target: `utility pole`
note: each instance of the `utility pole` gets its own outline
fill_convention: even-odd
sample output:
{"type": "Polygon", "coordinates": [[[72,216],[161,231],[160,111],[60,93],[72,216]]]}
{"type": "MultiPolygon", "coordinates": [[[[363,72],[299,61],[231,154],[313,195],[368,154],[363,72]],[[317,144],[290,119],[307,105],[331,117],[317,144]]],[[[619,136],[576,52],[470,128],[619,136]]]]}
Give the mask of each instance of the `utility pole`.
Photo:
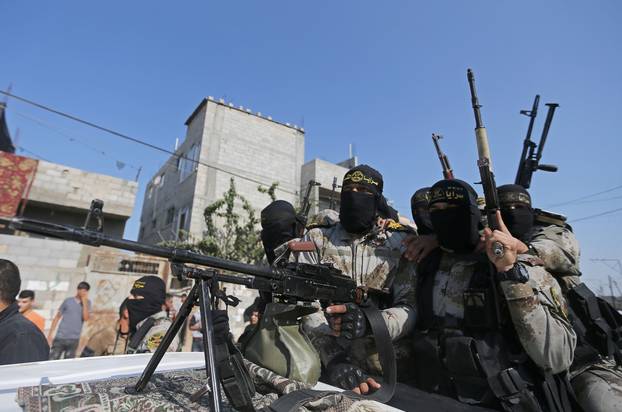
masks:
{"type": "Polygon", "coordinates": [[[609,282],[609,286],[611,299],[611,303],[614,308],[615,309],[617,310],[616,298],[615,297],[613,289],[613,281],[611,276],[609,274],[608,278],[609,282]]]}

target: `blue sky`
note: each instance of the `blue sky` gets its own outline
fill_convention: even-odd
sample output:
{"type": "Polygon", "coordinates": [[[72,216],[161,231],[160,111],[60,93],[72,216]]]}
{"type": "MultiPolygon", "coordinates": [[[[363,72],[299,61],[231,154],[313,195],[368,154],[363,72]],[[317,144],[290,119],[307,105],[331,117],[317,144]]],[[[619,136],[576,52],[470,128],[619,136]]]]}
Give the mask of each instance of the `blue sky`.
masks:
{"type": "MultiPolygon", "coordinates": [[[[407,214],[411,192],[442,177],[430,138],[432,131],[444,134],[443,146],[458,177],[471,182],[478,180],[472,116],[466,79],[467,66],[475,71],[499,185],[513,180],[528,119],[517,112],[530,107],[536,93],[543,95],[536,131],[538,137],[545,117],[544,102],[560,103],[542,160],[559,165],[558,174],[535,173],[531,191],[536,206],[545,207],[622,185],[620,115],[622,111],[622,56],[620,52],[622,3],[614,0],[593,2],[566,0],[508,2],[495,0],[414,2],[400,1],[233,1],[221,2],[107,1],[30,2],[25,1],[0,1],[2,52],[0,88],[13,84],[13,92],[164,147],[173,148],[176,137],[185,136],[184,121],[204,96],[222,97],[285,122],[303,124],[306,130],[306,157],[338,161],[347,157],[348,143],[354,143],[358,158],[384,173],[386,194],[403,214],[407,214]]],[[[9,126],[14,131],[19,127],[19,145],[45,159],[92,171],[133,179],[137,171],[128,166],[118,171],[115,160],[143,167],[136,209],[125,236],[135,239],[145,184],[165,159],[164,155],[57,117],[15,101],[9,101],[9,126]]],[[[592,258],[622,258],[622,212],[575,223],[574,227],[582,246],[582,267],[586,278],[593,286],[605,285],[607,275],[620,276],[592,258]]],[[[622,188],[553,209],[575,219],[622,207],[622,188]]]]}

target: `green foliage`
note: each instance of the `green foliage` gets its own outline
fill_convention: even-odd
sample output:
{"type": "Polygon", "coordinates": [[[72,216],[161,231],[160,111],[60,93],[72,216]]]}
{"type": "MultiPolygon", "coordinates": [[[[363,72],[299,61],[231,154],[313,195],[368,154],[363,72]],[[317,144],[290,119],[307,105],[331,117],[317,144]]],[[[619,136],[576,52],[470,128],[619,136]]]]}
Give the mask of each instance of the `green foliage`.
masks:
{"type": "MultiPolygon", "coordinates": [[[[263,259],[264,253],[260,238],[259,220],[252,206],[246,198],[237,192],[233,178],[231,178],[229,189],[224,193],[222,198],[207,206],[204,211],[204,217],[206,224],[206,229],[201,240],[190,239],[180,242],[173,242],[175,247],[188,249],[204,254],[247,263],[257,263],[263,259]],[[241,204],[241,208],[236,208],[236,204],[241,204]]],[[[271,201],[276,200],[275,192],[279,183],[274,183],[268,188],[258,186],[258,191],[269,195],[271,201]]]]}

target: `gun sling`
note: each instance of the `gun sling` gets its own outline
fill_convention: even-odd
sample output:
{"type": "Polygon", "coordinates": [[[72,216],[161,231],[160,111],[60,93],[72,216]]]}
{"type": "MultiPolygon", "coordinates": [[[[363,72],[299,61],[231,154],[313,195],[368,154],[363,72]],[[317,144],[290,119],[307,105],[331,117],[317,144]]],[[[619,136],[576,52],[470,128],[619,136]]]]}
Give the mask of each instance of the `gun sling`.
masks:
{"type": "Polygon", "coordinates": [[[134,353],[148,332],[153,326],[156,320],[151,317],[146,319],[139,329],[132,336],[128,344],[128,348],[134,353]]]}

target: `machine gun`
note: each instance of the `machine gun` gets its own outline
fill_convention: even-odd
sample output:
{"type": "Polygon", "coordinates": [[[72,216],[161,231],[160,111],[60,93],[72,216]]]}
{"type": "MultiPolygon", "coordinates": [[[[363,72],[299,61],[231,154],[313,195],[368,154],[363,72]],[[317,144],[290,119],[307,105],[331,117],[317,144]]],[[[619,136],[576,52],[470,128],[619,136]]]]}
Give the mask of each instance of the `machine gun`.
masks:
{"type": "MultiPolygon", "coordinates": [[[[318,299],[323,305],[352,302],[360,304],[371,322],[374,335],[383,335],[387,342],[391,341],[385,324],[378,310],[372,311],[364,305],[371,294],[383,295],[387,292],[357,286],[355,281],[329,265],[315,265],[287,262],[278,267],[258,266],[195,253],[188,250],[143,244],[135,241],[110,237],[102,232],[103,224],[103,201],[93,200],[84,227],[49,223],[33,219],[0,217],[0,225],[5,225],[12,229],[93,246],[106,246],[165,258],[171,261],[173,274],[181,280],[194,279],[195,283],[180,311],[144,370],[142,375],[130,392],[142,392],[170,344],[179,331],[194,305],[200,305],[203,333],[206,367],[211,388],[211,410],[220,410],[220,383],[234,406],[243,400],[239,388],[231,390],[231,385],[240,381],[238,374],[233,376],[232,367],[223,367],[215,353],[211,310],[217,298],[234,307],[239,301],[234,296],[226,296],[216,288],[218,281],[242,285],[263,292],[268,292],[285,302],[312,302],[318,299]],[[378,316],[383,329],[375,330],[374,323],[378,325],[378,316]],[[191,267],[187,264],[205,267],[209,269],[191,267]],[[220,376],[223,370],[230,373],[226,376],[220,376]],[[233,273],[223,273],[217,269],[228,271],[233,273]],[[91,219],[98,219],[94,226],[91,219]]],[[[393,386],[390,393],[384,392],[387,402],[393,394],[395,379],[395,355],[390,344],[390,350],[383,355],[380,349],[382,369],[391,371],[386,378],[389,387],[393,386]]]]}
{"type": "Polygon", "coordinates": [[[520,185],[527,189],[530,187],[533,172],[540,170],[550,172],[556,172],[558,169],[556,165],[540,164],[542,153],[549,131],[552,120],[555,110],[559,105],[555,103],[547,103],[548,109],[547,115],[541,136],[539,144],[537,144],[531,140],[531,136],[533,127],[537,113],[540,96],[536,94],[533,105],[531,110],[521,110],[520,114],[530,117],[527,133],[523,145],[523,149],[521,155],[515,180],[515,184],[520,185]]]}
{"type": "Polygon", "coordinates": [[[445,155],[440,147],[439,141],[442,137],[442,135],[432,133],[432,138],[438,157],[442,167],[444,179],[454,179],[453,171],[450,166],[449,161],[446,155],[445,155]]]}
{"type": "MultiPolygon", "coordinates": [[[[500,228],[496,213],[499,208],[499,200],[493,171],[489,145],[486,129],[483,124],[480,108],[482,107],[479,103],[475,86],[475,82],[474,75],[471,69],[467,69],[467,76],[471,97],[472,106],[475,118],[475,131],[478,154],[478,166],[485,199],[485,207],[484,212],[487,218],[488,226],[493,230],[497,230],[500,228]]],[[[504,252],[503,244],[496,242],[493,247],[493,251],[496,256],[503,256],[504,252]]]]}
{"type": "Polygon", "coordinates": [[[301,237],[307,224],[309,211],[311,206],[310,200],[311,190],[316,186],[322,186],[318,181],[310,180],[307,185],[307,187],[298,218],[302,225],[301,226],[302,233],[298,233],[301,237]]]}

